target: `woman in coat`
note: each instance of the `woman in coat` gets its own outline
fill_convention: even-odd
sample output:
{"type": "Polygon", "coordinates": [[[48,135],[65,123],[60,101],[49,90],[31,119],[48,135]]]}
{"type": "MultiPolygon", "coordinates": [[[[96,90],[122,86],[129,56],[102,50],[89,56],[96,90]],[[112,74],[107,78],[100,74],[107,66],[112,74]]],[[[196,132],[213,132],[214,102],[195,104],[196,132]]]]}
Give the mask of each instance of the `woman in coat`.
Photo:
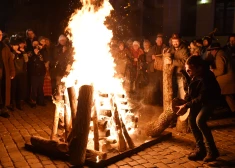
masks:
{"type": "Polygon", "coordinates": [[[13,79],[15,75],[15,69],[14,67],[12,55],[8,46],[2,42],[2,32],[0,29],[0,94],[0,115],[5,117],[9,117],[8,111],[6,107],[10,105],[10,99],[11,79],[13,79]],[[1,94],[4,93],[5,91],[5,94],[1,94]]]}
{"type": "Polygon", "coordinates": [[[234,93],[235,95],[235,74],[232,69],[231,64],[226,56],[225,52],[223,50],[222,51],[219,43],[213,43],[209,49],[208,50],[213,57],[213,64],[211,65],[211,69],[215,76],[220,86],[221,90],[221,94],[225,96],[225,99],[232,112],[235,112],[235,101],[233,95],[234,93]]]}

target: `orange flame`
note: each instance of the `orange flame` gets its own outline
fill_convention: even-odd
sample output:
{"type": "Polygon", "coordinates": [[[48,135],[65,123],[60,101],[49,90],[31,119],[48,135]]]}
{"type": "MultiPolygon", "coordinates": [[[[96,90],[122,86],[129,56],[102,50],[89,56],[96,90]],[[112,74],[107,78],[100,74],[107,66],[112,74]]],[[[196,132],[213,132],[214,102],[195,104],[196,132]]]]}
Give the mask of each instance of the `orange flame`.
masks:
{"type": "MultiPolygon", "coordinates": [[[[73,42],[74,54],[74,61],[70,71],[69,75],[63,78],[62,81],[65,82],[66,87],[75,86],[78,88],[83,85],[93,85],[95,91],[94,94],[94,98],[96,102],[97,111],[99,111],[99,93],[105,93],[110,95],[114,95],[121,94],[126,95],[125,91],[122,84],[123,80],[119,78],[114,78],[115,72],[115,67],[114,60],[110,52],[110,42],[113,36],[112,31],[107,28],[104,23],[108,15],[109,17],[112,7],[108,0],[104,0],[100,7],[96,7],[92,4],[92,0],[82,0],[83,6],[81,10],[76,10],[72,16],[70,20],[67,28],[70,32],[71,36],[68,38],[73,42]]],[[[124,122],[126,122],[126,117],[129,113],[124,114],[125,112],[119,116],[122,117],[124,122]]],[[[115,126],[110,128],[111,130],[111,137],[116,136],[112,134],[115,133],[115,126]]],[[[112,125],[112,121],[110,121],[110,125],[112,125]]],[[[122,112],[121,108],[119,112],[120,113],[122,112]]],[[[91,134],[90,138],[93,137],[91,134]]]]}

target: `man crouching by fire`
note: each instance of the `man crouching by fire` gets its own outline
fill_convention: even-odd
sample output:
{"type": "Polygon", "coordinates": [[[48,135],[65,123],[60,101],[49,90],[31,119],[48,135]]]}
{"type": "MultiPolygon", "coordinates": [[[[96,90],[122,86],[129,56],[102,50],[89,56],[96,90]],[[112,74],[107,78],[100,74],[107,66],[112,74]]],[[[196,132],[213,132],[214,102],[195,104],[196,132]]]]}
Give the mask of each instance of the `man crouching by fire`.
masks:
{"type": "Polygon", "coordinates": [[[218,156],[219,158],[219,153],[215,144],[213,136],[210,129],[207,124],[207,121],[214,110],[216,105],[219,100],[221,91],[219,86],[214,75],[210,70],[208,66],[206,66],[204,62],[200,56],[190,56],[185,63],[186,71],[190,78],[191,79],[188,86],[188,92],[186,96],[186,103],[180,106],[178,112],[177,110],[177,115],[183,115],[187,111],[186,109],[190,108],[189,121],[190,126],[194,137],[196,141],[196,147],[194,151],[188,155],[188,159],[196,161],[197,160],[202,160],[205,162],[215,161],[218,156]]]}

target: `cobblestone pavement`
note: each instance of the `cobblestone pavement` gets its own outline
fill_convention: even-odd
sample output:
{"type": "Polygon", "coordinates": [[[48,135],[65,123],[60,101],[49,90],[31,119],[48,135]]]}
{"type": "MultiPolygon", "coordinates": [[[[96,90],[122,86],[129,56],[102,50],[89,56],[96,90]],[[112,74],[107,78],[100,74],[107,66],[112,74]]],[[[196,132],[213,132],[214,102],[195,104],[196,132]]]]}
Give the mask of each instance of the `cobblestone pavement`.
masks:
{"type": "MultiPolygon", "coordinates": [[[[187,154],[194,148],[194,142],[191,134],[179,134],[173,129],[168,129],[168,131],[172,131],[173,135],[172,138],[157,144],[138,153],[130,157],[126,158],[111,165],[107,168],[127,168],[132,167],[136,168],[155,167],[163,168],[172,167],[177,168],[214,167],[230,167],[235,168],[235,118],[229,118],[225,119],[209,120],[209,125],[211,126],[215,140],[221,155],[217,160],[217,161],[205,164],[201,161],[189,161],[187,158],[187,154]]],[[[63,168],[70,167],[69,163],[58,160],[51,159],[46,156],[29,152],[24,149],[24,144],[29,141],[30,136],[37,135],[48,138],[51,132],[53,117],[54,106],[50,103],[45,107],[38,107],[35,109],[26,106],[24,111],[20,111],[16,110],[10,113],[11,117],[7,119],[0,117],[0,168],[10,168],[14,167],[25,168],[31,167],[32,168],[42,167],[49,168],[63,168]]]]}

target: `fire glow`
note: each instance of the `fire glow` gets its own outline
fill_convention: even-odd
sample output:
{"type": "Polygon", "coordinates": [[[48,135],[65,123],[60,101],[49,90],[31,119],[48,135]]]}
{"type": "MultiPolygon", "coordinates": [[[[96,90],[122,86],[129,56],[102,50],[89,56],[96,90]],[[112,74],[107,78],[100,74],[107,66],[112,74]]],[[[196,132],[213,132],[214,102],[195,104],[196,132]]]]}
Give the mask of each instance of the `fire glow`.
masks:
{"type": "MultiPolygon", "coordinates": [[[[133,133],[135,130],[138,118],[130,111],[131,108],[128,103],[125,90],[123,88],[123,80],[119,78],[115,78],[115,68],[114,59],[110,52],[110,43],[113,36],[112,31],[107,28],[104,23],[106,19],[110,14],[112,7],[108,0],[104,0],[101,6],[99,7],[92,5],[92,0],[81,0],[83,5],[82,9],[75,12],[70,19],[67,30],[71,33],[69,37],[73,44],[74,52],[74,61],[68,76],[63,78],[62,81],[68,87],[74,86],[78,90],[83,85],[91,85],[94,89],[94,108],[97,112],[97,117],[99,121],[105,121],[110,133],[109,139],[118,139],[119,131],[112,118],[114,116],[115,108],[121,121],[121,127],[127,130],[129,134],[133,133]],[[111,112],[112,117],[100,114],[102,111],[106,113],[111,112]]],[[[93,134],[89,133],[89,139],[93,139],[93,134]]],[[[93,126],[91,121],[91,123],[91,129],[93,126]]],[[[100,142],[101,144],[106,142],[100,142]]]]}

